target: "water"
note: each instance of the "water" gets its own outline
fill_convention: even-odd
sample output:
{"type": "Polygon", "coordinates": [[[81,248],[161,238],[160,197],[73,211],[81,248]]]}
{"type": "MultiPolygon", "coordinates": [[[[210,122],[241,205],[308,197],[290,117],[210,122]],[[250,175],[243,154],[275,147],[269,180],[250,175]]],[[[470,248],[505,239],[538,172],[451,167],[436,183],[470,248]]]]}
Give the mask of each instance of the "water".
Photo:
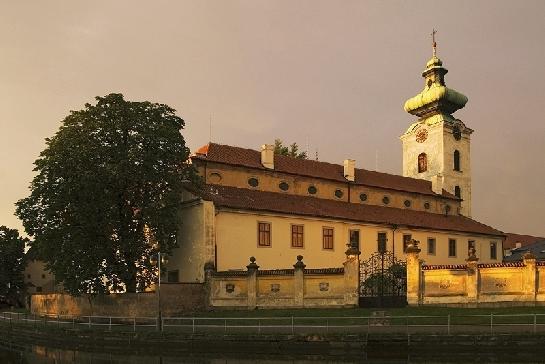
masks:
{"type": "Polygon", "coordinates": [[[509,350],[500,352],[491,348],[487,351],[471,351],[445,352],[441,350],[436,350],[432,347],[425,350],[407,350],[406,346],[394,347],[388,346],[349,354],[329,355],[299,354],[295,353],[270,355],[255,353],[191,353],[172,355],[150,355],[118,354],[99,352],[90,352],[52,348],[44,346],[26,346],[4,344],[0,345],[0,364],[22,364],[31,363],[48,364],[77,363],[100,364],[120,364],[124,363],[145,364],[161,363],[230,364],[238,363],[245,364],[253,363],[266,364],[349,363],[461,363],[545,363],[545,357],[541,354],[534,354],[530,348],[513,347],[509,350]]]}

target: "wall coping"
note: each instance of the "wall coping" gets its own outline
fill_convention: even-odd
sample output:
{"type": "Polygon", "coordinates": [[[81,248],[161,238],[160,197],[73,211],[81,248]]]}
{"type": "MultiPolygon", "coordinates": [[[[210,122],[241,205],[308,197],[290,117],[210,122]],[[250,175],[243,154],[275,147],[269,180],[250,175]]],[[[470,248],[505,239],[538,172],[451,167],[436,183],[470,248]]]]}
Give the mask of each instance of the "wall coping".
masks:
{"type": "MultiPolygon", "coordinates": [[[[313,275],[326,275],[337,274],[341,275],[344,274],[344,267],[338,268],[324,268],[308,269],[304,269],[304,274],[313,275]]],[[[257,276],[293,276],[295,272],[295,269],[275,269],[273,270],[257,270],[257,276]]],[[[248,271],[219,271],[215,272],[211,272],[213,277],[245,277],[248,275],[248,271]]]]}
{"type": "Polygon", "coordinates": [[[450,265],[422,265],[422,270],[439,270],[443,269],[456,270],[466,270],[468,265],[464,264],[452,264],[450,265]]]}
{"type": "MultiPolygon", "coordinates": [[[[518,267],[522,267],[527,266],[522,262],[503,262],[501,263],[481,263],[477,264],[477,268],[487,268],[518,267]]],[[[468,268],[467,264],[454,264],[450,265],[422,265],[422,270],[439,270],[443,269],[454,270],[463,270],[468,268]]],[[[545,262],[539,262],[535,265],[545,266],[545,262]]]]}
{"type": "Polygon", "coordinates": [[[478,264],[478,267],[481,268],[488,268],[507,267],[523,267],[526,265],[522,262],[505,262],[501,263],[484,263],[478,264]]]}

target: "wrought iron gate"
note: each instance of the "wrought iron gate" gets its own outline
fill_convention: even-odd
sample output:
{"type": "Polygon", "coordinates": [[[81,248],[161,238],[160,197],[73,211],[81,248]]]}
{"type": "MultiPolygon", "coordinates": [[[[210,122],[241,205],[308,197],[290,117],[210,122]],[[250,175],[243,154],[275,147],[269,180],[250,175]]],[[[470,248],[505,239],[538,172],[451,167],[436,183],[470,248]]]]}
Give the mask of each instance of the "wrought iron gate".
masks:
{"type": "Polygon", "coordinates": [[[359,290],[360,296],[359,301],[361,307],[402,307],[407,304],[406,297],[407,283],[406,266],[406,262],[396,259],[392,252],[385,251],[375,253],[367,260],[360,262],[360,286],[359,290]]]}

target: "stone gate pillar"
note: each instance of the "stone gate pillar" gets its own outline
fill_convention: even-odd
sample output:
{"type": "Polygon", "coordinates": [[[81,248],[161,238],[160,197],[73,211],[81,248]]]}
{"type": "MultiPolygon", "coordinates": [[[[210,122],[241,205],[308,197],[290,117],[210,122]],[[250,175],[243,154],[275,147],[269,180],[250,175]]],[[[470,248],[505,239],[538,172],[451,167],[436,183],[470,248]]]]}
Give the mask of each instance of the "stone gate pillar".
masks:
{"type": "Polygon", "coordinates": [[[406,251],[407,255],[407,301],[409,306],[417,306],[422,304],[421,266],[422,264],[419,258],[419,254],[422,250],[417,247],[419,242],[413,239],[409,244],[406,251]]]}
{"type": "Polygon", "coordinates": [[[360,274],[360,262],[359,258],[361,253],[356,247],[350,247],[345,253],[348,259],[343,263],[344,267],[344,293],[343,298],[344,302],[344,306],[349,307],[359,307],[359,296],[360,274]]]}
{"type": "Polygon", "coordinates": [[[478,260],[479,260],[476,256],[476,252],[474,248],[471,248],[468,258],[466,260],[467,268],[466,289],[467,297],[467,301],[469,304],[476,305],[478,300],[478,295],[479,277],[478,260]]]}
{"type": "Polygon", "coordinates": [[[247,277],[247,306],[249,310],[255,309],[257,306],[257,273],[259,266],[255,263],[256,259],[252,256],[250,259],[250,263],[247,267],[248,272],[247,277]]]}
{"type": "Polygon", "coordinates": [[[204,286],[205,290],[205,304],[206,308],[212,307],[212,296],[213,278],[214,280],[213,273],[217,270],[212,262],[208,262],[204,264],[205,278],[204,286]]]}
{"type": "Polygon", "coordinates": [[[536,299],[537,289],[537,276],[536,257],[532,253],[528,252],[524,254],[523,259],[524,266],[523,271],[523,290],[526,297],[527,295],[527,301],[535,303],[536,299]]]}
{"type": "Polygon", "coordinates": [[[303,257],[302,255],[297,255],[297,261],[294,265],[294,303],[296,307],[304,307],[304,270],[306,266],[302,261],[303,257]]]}

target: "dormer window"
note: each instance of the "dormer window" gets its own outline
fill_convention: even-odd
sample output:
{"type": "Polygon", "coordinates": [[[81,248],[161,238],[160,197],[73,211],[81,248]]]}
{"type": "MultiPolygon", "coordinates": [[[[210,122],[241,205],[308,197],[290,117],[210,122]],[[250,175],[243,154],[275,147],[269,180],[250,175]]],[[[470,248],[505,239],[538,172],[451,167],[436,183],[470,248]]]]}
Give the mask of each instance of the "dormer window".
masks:
{"type": "Polygon", "coordinates": [[[420,153],[418,157],[418,173],[422,173],[427,171],[427,157],[426,153],[420,153]]]}

